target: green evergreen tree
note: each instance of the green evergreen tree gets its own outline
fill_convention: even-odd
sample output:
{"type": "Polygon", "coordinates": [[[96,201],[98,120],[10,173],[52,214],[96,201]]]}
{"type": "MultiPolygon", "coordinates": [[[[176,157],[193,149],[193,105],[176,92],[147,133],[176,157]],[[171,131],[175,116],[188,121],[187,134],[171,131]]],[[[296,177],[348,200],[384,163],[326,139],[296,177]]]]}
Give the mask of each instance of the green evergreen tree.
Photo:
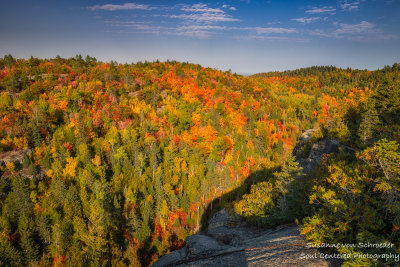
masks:
{"type": "Polygon", "coordinates": [[[375,107],[375,104],[373,100],[367,102],[366,109],[362,115],[362,121],[359,128],[359,136],[364,145],[367,145],[373,143],[373,141],[377,138],[376,134],[377,128],[381,123],[380,122],[378,113],[375,107]]]}

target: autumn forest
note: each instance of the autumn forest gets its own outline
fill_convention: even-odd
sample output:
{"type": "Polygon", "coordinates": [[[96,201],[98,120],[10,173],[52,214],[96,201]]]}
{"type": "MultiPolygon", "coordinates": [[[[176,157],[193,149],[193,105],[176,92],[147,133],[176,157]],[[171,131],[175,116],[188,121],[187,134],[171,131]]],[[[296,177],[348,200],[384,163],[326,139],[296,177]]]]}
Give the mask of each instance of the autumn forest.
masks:
{"type": "MultiPolygon", "coordinates": [[[[114,62],[101,62],[90,56],[83,57],[42,59],[18,59],[6,54],[0,62],[0,266],[149,266],[162,256],[183,246],[185,238],[205,227],[208,216],[223,206],[239,215],[256,227],[270,227],[289,222],[297,223],[303,236],[311,243],[325,243],[392,242],[393,248],[377,249],[377,253],[400,253],[400,64],[387,66],[375,71],[337,68],[332,66],[311,67],[291,71],[263,73],[247,76],[176,61],[121,64],[114,62]],[[316,134],[308,144],[327,138],[336,139],[342,146],[338,153],[327,155],[313,172],[304,172],[292,154],[302,132],[316,128],[316,134]]],[[[381,259],[353,258],[344,262],[350,266],[365,266],[388,262],[381,259]]],[[[368,253],[364,248],[330,248],[341,253],[368,253]]]]}

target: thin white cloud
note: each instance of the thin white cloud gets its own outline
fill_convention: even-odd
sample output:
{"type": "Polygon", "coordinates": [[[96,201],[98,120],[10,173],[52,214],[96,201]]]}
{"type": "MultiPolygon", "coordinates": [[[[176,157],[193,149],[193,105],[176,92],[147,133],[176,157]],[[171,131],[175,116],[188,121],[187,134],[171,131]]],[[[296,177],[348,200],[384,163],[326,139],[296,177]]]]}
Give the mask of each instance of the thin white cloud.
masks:
{"type": "Polygon", "coordinates": [[[225,30],[226,28],[225,26],[207,25],[191,25],[189,26],[183,26],[179,27],[174,31],[173,32],[177,35],[195,38],[202,39],[207,39],[216,34],[215,30],[225,30]]]}
{"type": "Polygon", "coordinates": [[[225,26],[207,25],[191,25],[189,26],[184,26],[178,27],[178,30],[223,30],[227,28],[225,26]]]}
{"type": "Polygon", "coordinates": [[[283,41],[302,42],[306,42],[310,40],[306,38],[290,37],[274,36],[256,35],[248,35],[246,36],[239,36],[235,37],[235,39],[242,40],[250,40],[269,41],[283,41]]]}
{"type": "Polygon", "coordinates": [[[314,14],[329,13],[333,14],[336,10],[337,9],[332,6],[325,6],[321,7],[314,7],[310,9],[305,11],[308,14],[314,14]]]}
{"type": "Polygon", "coordinates": [[[179,31],[175,32],[175,35],[189,37],[199,39],[206,39],[210,38],[213,34],[212,32],[208,31],[204,31],[198,30],[200,31],[179,31]]]}
{"type": "Polygon", "coordinates": [[[190,20],[200,22],[212,23],[213,22],[227,22],[240,21],[237,19],[232,17],[232,16],[222,13],[196,13],[192,14],[189,14],[171,15],[170,18],[175,18],[179,19],[190,20]]]}
{"type": "MultiPolygon", "coordinates": [[[[178,14],[170,15],[167,17],[189,21],[194,21],[198,23],[208,23],[227,22],[240,21],[225,12],[225,11],[219,8],[212,8],[205,4],[200,3],[198,4],[190,5],[186,5],[180,8],[181,11],[186,12],[182,14],[178,14]]],[[[231,6],[223,5],[222,8],[228,8],[231,6]]]]}
{"type": "Polygon", "coordinates": [[[350,2],[346,0],[340,5],[342,9],[342,10],[346,10],[348,11],[355,10],[359,8],[360,3],[361,2],[357,1],[350,2]]]}
{"type": "Polygon", "coordinates": [[[301,18],[293,18],[292,20],[300,23],[307,24],[323,19],[320,17],[303,17],[301,18]]]}
{"type": "Polygon", "coordinates": [[[289,34],[297,32],[292,28],[283,28],[261,27],[229,27],[213,25],[191,25],[189,26],[183,26],[179,27],[175,30],[173,34],[178,35],[197,38],[204,39],[209,38],[215,35],[218,31],[231,30],[247,31],[250,35],[245,36],[233,37],[239,39],[248,39],[271,40],[288,40],[294,38],[278,36],[272,36],[275,34],[289,34]]]}
{"type": "Polygon", "coordinates": [[[343,24],[345,23],[333,24],[337,26],[337,28],[330,32],[319,30],[314,30],[308,34],[321,37],[350,40],[366,42],[374,42],[378,41],[387,40],[398,39],[398,36],[391,34],[386,33],[382,30],[378,28],[376,24],[366,21],[361,21],[360,23],[352,24],[343,24]]]}
{"type": "Polygon", "coordinates": [[[238,10],[237,9],[236,7],[230,6],[225,4],[221,6],[223,7],[222,8],[228,9],[234,11],[238,10]]]}
{"type": "Polygon", "coordinates": [[[281,34],[287,34],[296,33],[296,29],[292,28],[272,27],[231,27],[228,29],[233,30],[237,30],[246,31],[250,33],[250,35],[255,33],[258,35],[262,35],[281,34]]]}
{"type": "Polygon", "coordinates": [[[365,21],[363,21],[357,24],[339,24],[340,28],[339,28],[333,32],[336,35],[340,35],[347,34],[351,35],[360,34],[365,34],[376,33],[377,31],[375,24],[365,21]]]}
{"type": "Polygon", "coordinates": [[[310,31],[309,30],[309,34],[315,36],[323,37],[327,37],[329,38],[333,37],[332,34],[319,29],[314,30],[310,31]]]}
{"type": "Polygon", "coordinates": [[[249,28],[256,31],[258,35],[259,33],[260,35],[265,34],[279,34],[292,33],[296,32],[296,30],[292,28],[288,28],[276,27],[277,28],[271,27],[256,27],[252,28],[249,28]]]}
{"type": "Polygon", "coordinates": [[[167,28],[160,26],[156,26],[147,24],[142,22],[130,21],[105,20],[105,24],[106,24],[113,27],[131,31],[144,33],[149,34],[159,34],[163,31],[167,30],[167,28]]]}
{"type": "MultiPolygon", "coordinates": [[[[198,3],[200,4],[188,5],[176,5],[167,9],[171,14],[158,15],[172,19],[180,19],[174,27],[169,23],[161,26],[146,22],[121,20],[118,19],[105,21],[108,26],[115,28],[124,32],[131,32],[150,33],[168,35],[184,36],[194,38],[209,38],[219,33],[224,30],[228,30],[226,26],[220,25],[224,22],[229,22],[240,21],[226,12],[233,9],[233,7],[229,5],[225,5],[220,8],[211,6],[206,4],[198,3]]],[[[93,10],[113,10],[111,11],[126,9],[146,9],[150,10],[154,9],[167,11],[164,6],[153,7],[145,5],[141,6],[133,6],[125,4],[123,5],[107,5],[90,7],[93,10]]],[[[154,14],[151,16],[158,16],[154,14]]]]}
{"type": "Polygon", "coordinates": [[[246,31],[248,33],[245,35],[239,35],[233,38],[244,40],[258,40],[281,41],[288,41],[290,40],[297,41],[301,39],[304,41],[304,38],[298,38],[290,36],[284,34],[291,34],[296,33],[296,29],[292,28],[272,27],[231,27],[230,30],[246,31]]]}
{"type": "Polygon", "coordinates": [[[100,10],[111,11],[130,10],[146,10],[153,9],[149,7],[151,6],[140,4],[129,3],[125,3],[120,5],[113,4],[97,5],[89,7],[87,8],[93,11],[100,10]]]}
{"type": "Polygon", "coordinates": [[[133,32],[137,33],[138,32],[146,34],[158,34],[179,36],[183,36],[193,38],[203,39],[207,39],[217,34],[217,31],[222,31],[228,29],[224,26],[210,25],[188,25],[176,27],[157,26],[144,23],[145,22],[129,21],[107,20],[104,23],[119,30],[117,32],[126,33],[133,32]]]}
{"type": "Polygon", "coordinates": [[[208,25],[191,25],[187,26],[181,26],[175,29],[170,29],[170,31],[166,34],[182,36],[193,38],[202,39],[207,39],[217,34],[217,31],[221,31],[226,29],[226,27],[224,26],[208,25]]]}
{"type": "Polygon", "coordinates": [[[211,8],[204,4],[200,3],[199,4],[195,4],[190,6],[186,6],[180,9],[183,11],[188,12],[194,12],[211,13],[225,13],[224,11],[218,8],[211,8]]]}

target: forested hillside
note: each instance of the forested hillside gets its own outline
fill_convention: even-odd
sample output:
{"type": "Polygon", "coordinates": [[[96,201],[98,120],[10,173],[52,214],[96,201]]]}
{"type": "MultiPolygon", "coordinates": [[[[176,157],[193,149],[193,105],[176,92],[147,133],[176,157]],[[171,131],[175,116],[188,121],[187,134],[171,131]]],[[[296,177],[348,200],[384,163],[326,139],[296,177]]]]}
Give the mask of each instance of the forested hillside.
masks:
{"type": "MultiPolygon", "coordinates": [[[[203,226],[206,209],[219,197],[221,205],[233,207],[236,212],[260,227],[296,220],[302,225],[302,232],[310,241],[318,243],[391,242],[396,246],[390,250],[399,253],[400,221],[400,73],[398,64],[375,71],[343,69],[332,67],[315,67],[288,72],[260,74],[248,77],[186,63],[174,62],[149,62],[133,64],[103,63],[91,57],[18,60],[9,55],[0,60],[0,159],[3,163],[0,170],[0,265],[24,266],[51,265],[148,266],[160,256],[183,246],[185,237],[197,231],[203,226]],[[334,157],[327,157],[313,174],[303,174],[291,154],[300,134],[309,128],[319,128],[319,138],[333,137],[350,148],[334,157]],[[305,183],[295,183],[298,176],[305,176],[305,183]],[[18,154],[21,160],[10,159],[11,153],[18,154]]],[[[366,251],[353,249],[352,254],[366,251]]]]}

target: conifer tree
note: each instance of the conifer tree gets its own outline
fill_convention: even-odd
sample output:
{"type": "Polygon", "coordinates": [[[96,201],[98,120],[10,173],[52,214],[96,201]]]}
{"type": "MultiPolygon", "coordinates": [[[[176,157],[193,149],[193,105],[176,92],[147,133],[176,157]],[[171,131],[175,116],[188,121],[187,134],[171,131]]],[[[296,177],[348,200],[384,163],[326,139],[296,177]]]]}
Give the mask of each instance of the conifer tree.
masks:
{"type": "Polygon", "coordinates": [[[375,107],[375,104],[373,100],[371,100],[367,102],[366,109],[362,115],[362,121],[359,128],[359,136],[364,145],[367,145],[372,143],[376,138],[376,134],[377,128],[380,124],[378,113],[375,107]]]}
{"type": "Polygon", "coordinates": [[[278,205],[282,212],[287,212],[288,208],[288,202],[287,204],[288,194],[293,190],[293,182],[298,179],[302,172],[302,168],[300,167],[298,162],[296,162],[294,157],[291,153],[283,166],[281,171],[274,173],[276,180],[276,185],[275,183],[276,188],[281,195],[278,201],[278,205]]]}

